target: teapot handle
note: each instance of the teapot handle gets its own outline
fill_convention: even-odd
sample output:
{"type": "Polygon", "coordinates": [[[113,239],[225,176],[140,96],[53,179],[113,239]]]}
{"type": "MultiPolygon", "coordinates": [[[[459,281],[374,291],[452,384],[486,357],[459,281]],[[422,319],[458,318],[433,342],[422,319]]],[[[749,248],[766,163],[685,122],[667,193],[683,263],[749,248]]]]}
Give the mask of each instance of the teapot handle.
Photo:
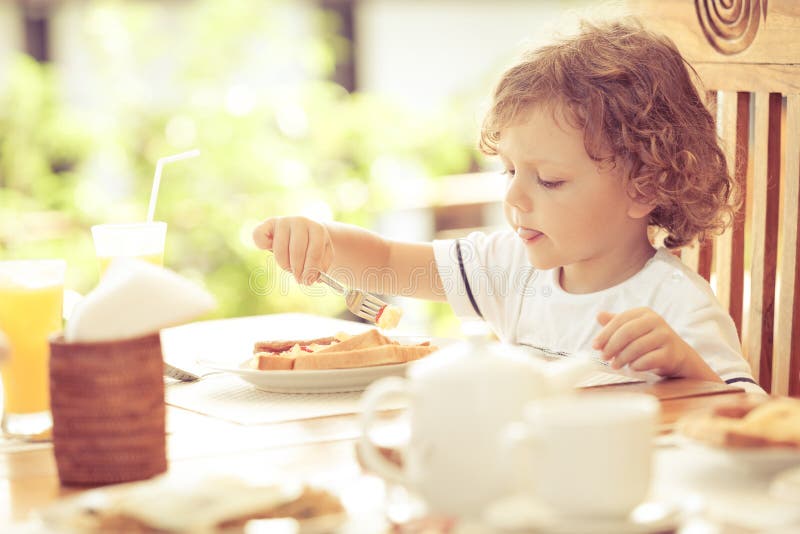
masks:
{"type": "Polygon", "coordinates": [[[386,377],[371,384],[361,398],[361,414],[360,418],[361,436],[359,444],[363,462],[365,467],[374,472],[386,480],[397,484],[406,485],[406,480],[402,470],[388,460],[380,453],[370,437],[370,431],[374,423],[377,408],[386,396],[398,393],[405,394],[409,390],[406,380],[400,377],[386,377]]]}

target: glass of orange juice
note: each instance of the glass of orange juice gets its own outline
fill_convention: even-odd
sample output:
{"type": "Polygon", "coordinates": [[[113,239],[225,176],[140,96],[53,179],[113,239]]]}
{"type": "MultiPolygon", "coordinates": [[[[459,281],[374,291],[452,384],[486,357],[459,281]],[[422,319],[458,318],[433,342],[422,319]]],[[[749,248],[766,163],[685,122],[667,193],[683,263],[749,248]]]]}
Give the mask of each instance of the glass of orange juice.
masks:
{"type": "Polygon", "coordinates": [[[167,227],[166,222],[142,222],[140,223],[114,224],[102,224],[91,227],[96,254],[98,258],[101,277],[106,270],[112,259],[118,257],[131,257],[141,259],[162,267],[167,227]]]}
{"type": "Polygon", "coordinates": [[[62,311],[66,263],[62,260],[11,260],[0,262],[0,328],[6,336],[9,351],[8,360],[0,365],[4,395],[2,429],[4,434],[22,438],[44,437],[51,426],[48,369],[49,354],[48,335],[62,330],[62,311]]]}

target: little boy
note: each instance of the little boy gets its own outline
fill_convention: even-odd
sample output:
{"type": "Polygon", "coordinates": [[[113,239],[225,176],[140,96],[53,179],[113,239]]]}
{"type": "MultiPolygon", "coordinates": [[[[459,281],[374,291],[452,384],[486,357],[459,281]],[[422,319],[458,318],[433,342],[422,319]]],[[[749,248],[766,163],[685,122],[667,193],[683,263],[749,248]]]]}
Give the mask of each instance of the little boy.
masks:
{"type": "Polygon", "coordinates": [[[593,349],[616,368],[628,365],[632,370],[732,383],[760,392],[743,357],[735,327],[705,281],[668,252],[722,229],[733,214],[730,201],[736,189],[718,143],[714,123],[691,81],[687,66],[672,42],[632,24],[615,23],[600,27],[586,25],[578,36],[537,50],[502,75],[481,132],[480,150],[499,157],[505,169],[504,211],[511,230],[431,243],[395,242],[354,226],[316,222],[300,217],[267,218],[253,233],[257,246],[273,251],[277,263],[304,284],[314,283],[320,270],[329,272],[345,283],[371,291],[448,301],[459,316],[483,318],[503,340],[561,354],[593,349]],[[648,231],[652,227],[666,231],[665,248],[653,248],[648,231]],[[379,269],[392,276],[374,276],[379,269]]]}

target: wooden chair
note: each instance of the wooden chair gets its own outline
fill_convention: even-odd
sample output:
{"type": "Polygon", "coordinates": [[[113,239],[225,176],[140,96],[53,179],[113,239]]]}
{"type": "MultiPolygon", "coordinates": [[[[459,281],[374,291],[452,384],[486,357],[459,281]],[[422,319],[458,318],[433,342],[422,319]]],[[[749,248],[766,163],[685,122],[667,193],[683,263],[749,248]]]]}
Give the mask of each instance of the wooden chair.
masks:
{"type": "Polygon", "coordinates": [[[652,29],[668,35],[698,72],[710,105],[718,120],[718,131],[725,144],[730,167],[745,188],[745,210],[726,233],[702,245],[684,249],[682,259],[705,277],[715,282],[717,296],[733,317],[742,338],[744,353],[752,367],[755,378],[766,390],[776,394],[800,396],[800,274],[798,225],[800,217],[800,1],[791,0],[629,0],[630,10],[652,29]]]}

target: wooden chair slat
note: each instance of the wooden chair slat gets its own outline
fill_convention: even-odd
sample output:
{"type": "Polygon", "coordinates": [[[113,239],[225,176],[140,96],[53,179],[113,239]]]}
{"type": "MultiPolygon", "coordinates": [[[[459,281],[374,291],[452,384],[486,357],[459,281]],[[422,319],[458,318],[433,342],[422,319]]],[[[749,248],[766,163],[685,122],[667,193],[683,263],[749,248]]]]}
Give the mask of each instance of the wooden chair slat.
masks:
{"type": "Polygon", "coordinates": [[[707,240],[699,244],[698,262],[696,271],[706,280],[710,280],[713,261],[713,240],[707,240]]]}
{"type": "MultiPolygon", "coordinates": [[[[714,241],[714,270],[716,278],[716,293],[720,302],[729,312],[733,319],[740,337],[742,333],[743,291],[744,283],[744,213],[736,216],[727,230],[714,241]]],[[[720,133],[725,145],[728,165],[737,183],[741,185],[742,203],[746,194],[746,178],[749,149],[749,115],[750,93],[723,93],[721,114],[720,133]]]]}
{"type": "Polygon", "coordinates": [[[679,253],[674,253],[683,260],[681,261],[708,281],[712,270],[713,250],[713,240],[707,240],[701,243],[695,241],[687,245],[680,249],[679,253]]]}
{"type": "MultiPolygon", "coordinates": [[[[736,97],[735,93],[719,91],[717,105],[717,111],[714,115],[717,119],[717,131],[722,140],[728,167],[731,171],[735,166],[737,146],[736,129],[738,117],[736,113],[736,97]]],[[[731,275],[730,266],[732,255],[732,228],[729,227],[723,234],[716,237],[714,241],[714,271],[716,279],[716,295],[720,303],[724,308],[729,309],[731,301],[731,293],[730,289],[731,275]]]]}
{"type": "Polygon", "coordinates": [[[754,126],[755,130],[753,195],[753,207],[751,227],[752,254],[751,263],[751,288],[748,330],[745,340],[745,354],[750,362],[757,381],[767,390],[771,389],[775,278],[777,247],[778,203],[780,164],[780,140],[781,94],[756,93],[754,126]]]}
{"type": "Polygon", "coordinates": [[[755,97],[755,114],[754,119],[755,135],[754,158],[754,179],[748,195],[752,197],[753,209],[751,216],[750,240],[752,244],[750,272],[750,295],[748,328],[743,340],[745,356],[749,361],[755,380],[760,382],[760,365],[763,305],[764,239],[763,233],[766,219],[767,187],[767,149],[768,121],[768,94],[758,92],[755,97]]]}
{"type": "MultiPolygon", "coordinates": [[[[696,247],[695,257],[692,258],[693,262],[693,267],[695,271],[708,281],[710,281],[713,268],[713,259],[715,248],[714,240],[706,240],[695,245],[696,247]]],[[[716,116],[718,103],[718,93],[715,91],[706,91],[706,104],[712,116],[716,116]]]]}
{"type": "Polygon", "coordinates": [[[796,303],[800,301],[800,264],[797,260],[800,249],[800,240],[798,240],[798,228],[800,218],[800,93],[787,96],[786,123],[784,149],[785,162],[781,198],[781,253],[778,269],[780,283],[776,306],[775,350],[773,362],[772,389],[773,393],[800,395],[800,310],[796,310],[796,303]]]}
{"type": "Polygon", "coordinates": [[[736,182],[740,187],[740,209],[732,222],[731,258],[730,267],[731,271],[730,280],[731,286],[729,290],[731,296],[729,311],[735,323],[741,339],[743,324],[744,285],[745,277],[745,207],[747,199],[747,185],[748,164],[750,156],[749,152],[750,111],[751,93],[741,92],[737,94],[736,156],[735,163],[732,169],[736,182]]]}
{"type": "Polygon", "coordinates": [[[774,314],[776,295],[776,280],[777,268],[780,204],[780,187],[782,166],[781,153],[782,94],[778,93],[769,93],[769,111],[767,169],[767,194],[766,217],[764,233],[765,242],[764,271],[764,292],[763,309],[767,312],[763,314],[764,326],[762,332],[761,355],[760,360],[762,380],[761,384],[767,391],[771,391],[774,351],[774,314]]]}

